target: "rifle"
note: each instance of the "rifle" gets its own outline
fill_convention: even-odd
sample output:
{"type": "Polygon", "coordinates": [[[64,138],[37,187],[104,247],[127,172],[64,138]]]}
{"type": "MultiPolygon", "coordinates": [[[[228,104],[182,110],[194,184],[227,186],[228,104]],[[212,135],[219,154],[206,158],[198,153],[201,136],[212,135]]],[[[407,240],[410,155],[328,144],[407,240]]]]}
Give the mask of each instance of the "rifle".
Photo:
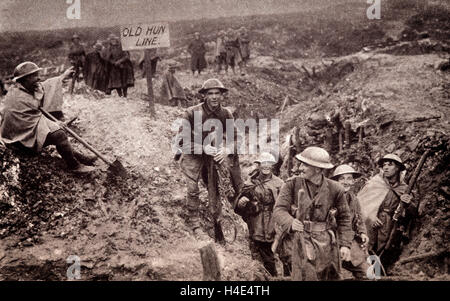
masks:
{"type": "MultiPolygon", "coordinates": [[[[394,224],[390,233],[389,238],[387,242],[385,247],[380,254],[380,258],[384,252],[391,247],[392,242],[396,232],[398,229],[398,223],[399,217],[403,215],[404,211],[404,204],[401,200],[395,211],[393,217],[394,224]]],[[[408,188],[407,189],[406,194],[410,194],[418,178],[426,159],[430,153],[430,150],[426,150],[422,155],[416,168],[408,184],[408,188]]]]}
{"type": "MultiPolygon", "coordinates": [[[[303,232],[294,231],[294,242],[301,245],[299,247],[300,254],[301,253],[299,257],[300,257],[301,272],[301,280],[304,281],[306,277],[305,268],[307,259],[306,256],[305,241],[303,232]]],[[[302,208],[299,203],[297,203],[296,219],[300,220],[300,208],[302,208]]],[[[300,189],[298,194],[304,193],[306,192],[302,189],[300,189]]],[[[300,196],[297,201],[298,202],[299,202],[300,196]]]]}

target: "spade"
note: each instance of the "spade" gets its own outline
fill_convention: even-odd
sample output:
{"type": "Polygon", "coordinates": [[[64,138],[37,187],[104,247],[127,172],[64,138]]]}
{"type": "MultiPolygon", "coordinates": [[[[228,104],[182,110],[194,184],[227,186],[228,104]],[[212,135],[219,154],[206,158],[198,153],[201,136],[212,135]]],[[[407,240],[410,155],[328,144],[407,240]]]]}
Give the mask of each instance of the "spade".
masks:
{"type": "MultiPolygon", "coordinates": [[[[116,159],[113,163],[107,159],[83,139],[65,125],[61,125],[64,130],[71,135],[88,149],[92,152],[102,160],[109,165],[108,172],[115,176],[120,176],[118,177],[126,178],[127,176],[127,172],[126,170],[120,161],[116,159]]],[[[57,122],[57,120],[50,114],[44,110],[45,109],[40,108],[41,111],[46,117],[55,122],[57,122]]]]}

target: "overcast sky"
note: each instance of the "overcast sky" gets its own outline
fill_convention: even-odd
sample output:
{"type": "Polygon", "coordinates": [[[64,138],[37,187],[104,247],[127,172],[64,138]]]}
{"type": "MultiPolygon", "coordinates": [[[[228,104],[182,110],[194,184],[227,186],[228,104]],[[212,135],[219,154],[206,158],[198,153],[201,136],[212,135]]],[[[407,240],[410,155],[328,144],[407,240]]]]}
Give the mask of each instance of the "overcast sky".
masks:
{"type": "Polygon", "coordinates": [[[330,3],[350,0],[126,0],[80,0],[81,6],[81,20],[71,20],[67,18],[66,12],[70,4],[65,3],[76,0],[0,0],[0,31],[20,31],[34,29],[40,30],[73,27],[96,26],[108,26],[124,24],[131,24],[140,22],[165,21],[219,17],[224,16],[237,16],[272,13],[282,13],[305,10],[324,2],[330,3]]]}

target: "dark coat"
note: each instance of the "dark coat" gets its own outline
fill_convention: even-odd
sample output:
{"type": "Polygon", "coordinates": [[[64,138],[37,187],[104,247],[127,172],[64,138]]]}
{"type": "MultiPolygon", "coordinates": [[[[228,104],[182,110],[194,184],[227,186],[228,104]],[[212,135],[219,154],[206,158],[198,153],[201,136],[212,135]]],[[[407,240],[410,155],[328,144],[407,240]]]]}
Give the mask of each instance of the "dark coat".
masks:
{"type": "Polygon", "coordinates": [[[130,59],[130,55],[128,51],[123,51],[120,45],[115,46],[111,45],[107,55],[107,59],[110,63],[108,87],[110,89],[130,87],[134,86],[134,71],[132,63],[130,59]]]}
{"type": "Polygon", "coordinates": [[[85,64],[83,70],[83,74],[86,84],[92,88],[101,91],[106,92],[107,90],[108,81],[107,66],[107,61],[103,60],[100,53],[96,51],[93,51],[86,56],[85,64]]]}
{"type": "Polygon", "coordinates": [[[198,70],[200,71],[204,69],[207,65],[205,57],[206,49],[205,43],[200,39],[198,40],[194,39],[188,46],[188,50],[191,55],[191,70],[193,71],[198,70]]]}
{"type": "Polygon", "coordinates": [[[86,54],[84,48],[81,44],[75,45],[76,44],[72,44],[70,47],[68,57],[72,64],[72,65],[77,66],[83,66],[86,54]]]}
{"type": "Polygon", "coordinates": [[[284,182],[273,174],[269,179],[262,181],[259,178],[259,174],[257,174],[245,183],[243,188],[235,203],[235,212],[243,217],[248,226],[250,239],[265,242],[271,242],[274,240],[275,232],[272,214],[275,201],[284,182]],[[238,202],[242,197],[246,197],[250,200],[245,207],[241,208],[238,206],[238,202]]]}

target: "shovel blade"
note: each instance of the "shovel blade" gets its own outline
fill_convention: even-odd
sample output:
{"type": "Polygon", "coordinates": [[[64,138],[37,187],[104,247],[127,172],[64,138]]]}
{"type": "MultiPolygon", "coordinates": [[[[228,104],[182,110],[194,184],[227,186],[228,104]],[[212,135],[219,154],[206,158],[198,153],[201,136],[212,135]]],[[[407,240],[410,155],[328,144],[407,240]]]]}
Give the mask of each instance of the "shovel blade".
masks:
{"type": "Polygon", "coordinates": [[[116,160],[109,166],[108,170],[113,176],[117,176],[119,177],[126,178],[128,175],[127,171],[124,167],[120,161],[116,160]]]}

